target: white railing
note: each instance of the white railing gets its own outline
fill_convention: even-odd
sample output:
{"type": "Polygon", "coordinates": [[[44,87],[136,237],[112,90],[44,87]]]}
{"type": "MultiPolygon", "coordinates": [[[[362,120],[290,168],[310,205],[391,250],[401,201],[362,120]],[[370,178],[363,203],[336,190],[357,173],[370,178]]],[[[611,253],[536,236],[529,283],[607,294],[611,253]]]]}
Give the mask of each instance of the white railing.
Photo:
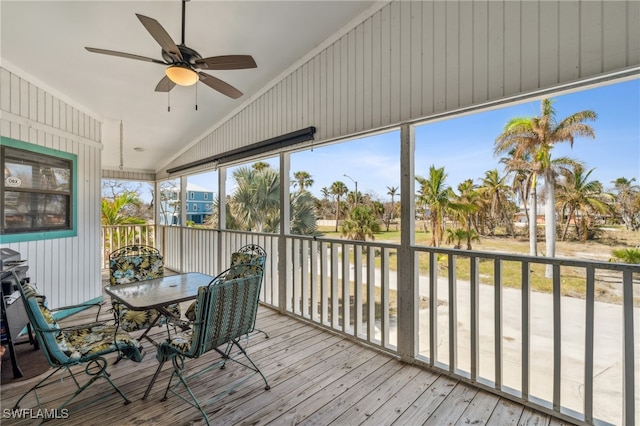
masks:
{"type": "Polygon", "coordinates": [[[110,253],[126,245],[139,244],[153,246],[155,245],[155,225],[148,225],[102,225],[101,230],[101,263],[104,268],[108,268],[108,261],[110,253]]]}
{"type": "Polygon", "coordinates": [[[640,337],[640,266],[610,263],[523,256],[417,246],[406,248],[396,244],[294,236],[160,226],[157,245],[162,249],[167,267],[180,271],[198,271],[214,275],[228,266],[231,253],[246,243],[257,243],[269,253],[261,301],[283,312],[317,324],[399,356],[410,362],[421,363],[498,394],[573,422],[588,424],[636,424],[640,416],[640,337]],[[545,273],[546,265],[551,265],[552,275],[548,292],[531,291],[545,273]],[[413,257],[411,263],[398,259],[400,254],[413,257]],[[610,293],[609,301],[601,301],[599,295],[604,292],[610,293]],[[402,265],[414,265],[413,271],[402,271],[402,265]]]}

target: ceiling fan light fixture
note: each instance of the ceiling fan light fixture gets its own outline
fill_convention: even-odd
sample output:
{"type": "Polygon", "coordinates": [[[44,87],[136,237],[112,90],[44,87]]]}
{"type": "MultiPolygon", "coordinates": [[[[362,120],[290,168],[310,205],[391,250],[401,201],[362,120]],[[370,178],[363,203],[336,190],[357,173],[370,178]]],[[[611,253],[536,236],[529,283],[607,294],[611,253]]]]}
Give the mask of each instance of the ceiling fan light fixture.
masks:
{"type": "Polygon", "coordinates": [[[199,75],[193,70],[183,65],[174,65],[167,68],[165,72],[168,78],[173,82],[178,85],[185,86],[190,86],[196,83],[199,79],[199,75]]]}

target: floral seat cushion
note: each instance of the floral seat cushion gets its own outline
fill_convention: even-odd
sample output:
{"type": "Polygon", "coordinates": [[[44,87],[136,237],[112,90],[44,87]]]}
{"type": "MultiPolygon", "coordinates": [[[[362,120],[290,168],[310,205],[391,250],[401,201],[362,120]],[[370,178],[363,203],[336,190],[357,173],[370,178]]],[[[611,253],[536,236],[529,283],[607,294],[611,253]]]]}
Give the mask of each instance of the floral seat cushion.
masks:
{"type": "Polygon", "coordinates": [[[124,332],[118,332],[116,326],[99,323],[89,325],[85,328],[61,329],[58,323],[47,306],[45,296],[38,294],[37,290],[31,284],[24,284],[23,291],[32,312],[39,312],[41,316],[35,316],[36,326],[42,330],[50,350],[56,358],[57,362],[64,363],[68,360],[85,358],[111,352],[117,349],[121,351],[124,356],[138,362],[142,361],[143,353],[139,342],[124,332]]]}
{"type": "MultiPolygon", "coordinates": [[[[153,309],[145,310],[133,310],[120,303],[113,301],[112,304],[113,308],[119,319],[119,327],[125,331],[130,332],[146,328],[148,328],[160,314],[157,310],[153,309]]],[[[168,305],[167,310],[177,317],[178,319],[180,315],[180,308],[178,304],[168,305]]],[[[163,316],[156,324],[164,324],[167,320],[163,316]]]]}
{"type": "Polygon", "coordinates": [[[161,346],[164,348],[163,352],[175,351],[185,353],[189,353],[192,345],[193,335],[194,329],[192,328],[188,330],[183,331],[172,336],[170,340],[163,342],[161,346]]]}

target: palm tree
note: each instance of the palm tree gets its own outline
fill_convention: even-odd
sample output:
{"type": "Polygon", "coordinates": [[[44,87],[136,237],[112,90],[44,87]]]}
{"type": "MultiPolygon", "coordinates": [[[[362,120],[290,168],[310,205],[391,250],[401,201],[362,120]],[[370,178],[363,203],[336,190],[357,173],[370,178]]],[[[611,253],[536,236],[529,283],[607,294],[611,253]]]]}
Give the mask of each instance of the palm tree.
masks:
{"type": "Polygon", "coordinates": [[[331,185],[330,190],[331,195],[335,196],[336,205],[335,209],[336,217],[335,231],[338,232],[338,227],[340,208],[340,198],[348,193],[348,188],[344,183],[340,181],[336,181],[331,185]]]}
{"type": "MultiPolygon", "coordinates": [[[[131,192],[125,192],[119,195],[115,195],[113,199],[102,198],[101,203],[101,217],[102,225],[139,225],[146,224],[146,219],[126,213],[132,208],[138,208],[142,203],[137,193],[131,192]]],[[[119,247],[134,243],[149,244],[149,241],[138,241],[139,231],[137,229],[132,232],[126,232],[122,233],[116,228],[115,244],[112,240],[105,243],[109,246],[105,248],[109,253],[119,247]]]]}
{"type": "Polygon", "coordinates": [[[461,249],[461,242],[465,237],[465,233],[464,229],[460,228],[447,228],[446,231],[447,235],[446,242],[447,244],[454,243],[453,249],[461,249]]]}
{"type": "Polygon", "coordinates": [[[321,194],[323,198],[329,198],[329,197],[331,194],[330,188],[326,187],[322,187],[324,188],[321,188],[321,194]]]}
{"type": "Polygon", "coordinates": [[[445,185],[447,175],[444,170],[444,167],[440,168],[436,168],[433,164],[429,169],[429,177],[427,178],[415,175],[415,178],[420,185],[419,193],[417,195],[417,202],[430,210],[429,214],[431,225],[432,237],[431,246],[440,246],[442,241],[443,233],[444,218],[450,203],[453,193],[451,187],[445,185]]]}
{"type": "Polygon", "coordinates": [[[341,235],[347,237],[348,239],[360,241],[366,241],[367,236],[373,240],[375,237],[375,233],[380,231],[380,225],[373,210],[368,206],[360,205],[351,210],[348,218],[344,221],[341,232],[341,235]]]}
{"type": "Polygon", "coordinates": [[[640,191],[640,186],[632,184],[637,179],[633,178],[629,179],[621,177],[613,181],[617,196],[617,207],[618,213],[626,229],[637,230],[640,225],[640,212],[637,207],[639,205],[640,191]]]}
{"type": "Polygon", "coordinates": [[[259,232],[264,232],[268,230],[273,230],[274,217],[279,217],[279,200],[280,196],[279,179],[279,172],[268,165],[256,167],[254,163],[254,167],[240,167],[232,173],[238,188],[231,198],[229,210],[243,230],[249,230],[259,232]]]}
{"type": "Polygon", "coordinates": [[[562,212],[567,212],[565,224],[561,238],[563,242],[566,238],[568,228],[571,222],[575,223],[577,236],[583,241],[587,240],[589,236],[589,230],[592,219],[592,214],[597,213],[604,214],[612,208],[607,201],[613,200],[613,195],[602,192],[602,184],[598,181],[590,181],[589,178],[594,169],[585,172],[584,167],[577,163],[572,172],[564,174],[564,180],[559,183],[557,198],[560,204],[562,212]]]}
{"type": "Polygon", "coordinates": [[[389,213],[387,216],[386,225],[386,230],[388,233],[390,224],[392,222],[394,218],[395,204],[395,195],[396,195],[399,188],[391,186],[391,187],[387,186],[387,195],[391,195],[391,205],[389,213]]]}
{"type": "MultiPolygon", "coordinates": [[[[233,176],[236,181],[237,189],[235,193],[228,198],[227,219],[226,217],[227,229],[237,229],[260,232],[278,232],[280,221],[280,182],[278,170],[272,168],[266,163],[257,163],[260,167],[242,167],[233,172],[233,176]]],[[[306,190],[290,195],[290,230],[293,234],[304,235],[317,235],[315,205],[315,198],[306,190]]]]}
{"type": "Polygon", "coordinates": [[[511,187],[521,202],[524,209],[527,220],[529,233],[529,254],[532,256],[537,256],[537,180],[536,175],[531,168],[532,161],[530,153],[524,152],[516,153],[515,148],[510,150],[507,157],[501,158],[500,162],[505,164],[505,171],[513,176],[511,187]]]}
{"type": "Polygon", "coordinates": [[[623,249],[616,249],[612,250],[613,258],[609,261],[613,261],[631,264],[640,264],[640,248],[627,248],[623,249]]]}
{"type": "Polygon", "coordinates": [[[298,171],[294,173],[294,187],[298,187],[300,192],[305,191],[305,189],[313,185],[314,181],[309,173],[305,171],[298,171]]]}
{"type": "Polygon", "coordinates": [[[446,243],[454,243],[454,249],[460,249],[461,247],[462,240],[466,240],[467,245],[466,248],[468,250],[472,250],[471,241],[479,241],[479,236],[475,230],[471,229],[468,230],[460,228],[446,228],[447,238],[446,243]]]}
{"type": "Polygon", "coordinates": [[[466,179],[458,184],[458,189],[459,195],[455,195],[455,202],[453,199],[449,204],[449,208],[456,217],[464,229],[470,229],[476,225],[476,215],[482,206],[481,194],[478,190],[478,185],[474,184],[472,179],[466,179]]]}
{"type": "Polygon", "coordinates": [[[126,210],[130,207],[138,207],[141,203],[139,196],[133,192],[124,192],[123,194],[117,195],[112,199],[102,198],[101,203],[101,220],[103,225],[114,225],[137,224],[143,224],[147,222],[144,219],[126,214],[126,210]]]}
{"type": "MultiPolygon", "coordinates": [[[[533,161],[530,168],[534,174],[534,184],[536,176],[542,176],[544,180],[545,204],[545,223],[546,257],[555,257],[556,222],[555,209],[555,180],[556,174],[552,166],[551,152],[556,143],[567,142],[572,146],[576,137],[585,137],[596,138],[593,128],[583,122],[597,119],[596,113],[590,110],[586,110],[575,113],[559,121],[556,120],[553,101],[549,99],[541,99],[541,117],[519,117],[511,119],[506,125],[502,134],[497,137],[495,144],[495,154],[502,154],[514,150],[515,158],[523,158],[530,154],[533,161]]],[[[551,278],[552,272],[552,265],[547,265],[546,276],[551,278]]]]}
{"type": "Polygon", "coordinates": [[[463,238],[466,239],[468,249],[471,249],[471,241],[473,238],[478,239],[478,232],[472,228],[477,228],[477,214],[483,207],[484,201],[477,185],[473,183],[473,179],[468,179],[458,184],[459,195],[454,194],[454,199],[450,201],[448,208],[461,225],[463,238]]]}
{"type": "Polygon", "coordinates": [[[492,223],[505,225],[508,232],[515,238],[515,233],[513,225],[513,204],[510,200],[513,195],[512,188],[506,182],[506,176],[500,177],[497,169],[493,169],[485,172],[485,176],[481,180],[482,184],[480,191],[488,204],[489,210],[489,215],[492,220],[492,223]]]}
{"type": "Polygon", "coordinates": [[[315,211],[315,197],[307,191],[301,191],[290,195],[290,210],[291,214],[290,221],[290,233],[298,235],[317,235],[317,219],[315,211]]]}

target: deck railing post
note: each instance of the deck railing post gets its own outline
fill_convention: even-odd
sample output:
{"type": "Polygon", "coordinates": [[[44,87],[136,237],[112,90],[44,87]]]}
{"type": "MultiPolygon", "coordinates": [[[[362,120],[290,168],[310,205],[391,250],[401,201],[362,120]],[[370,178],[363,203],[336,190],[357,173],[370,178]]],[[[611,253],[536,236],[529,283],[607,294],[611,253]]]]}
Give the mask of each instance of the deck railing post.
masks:
{"type": "Polygon", "coordinates": [[[623,361],[623,424],[630,425],[636,424],[635,413],[635,386],[634,349],[634,325],[633,312],[634,308],[633,303],[633,275],[631,270],[624,270],[623,275],[623,361]]]}
{"type": "Polygon", "coordinates": [[[398,266],[397,273],[398,332],[397,337],[398,354],[404,359],[410,360],[414,359],[418,351],[418,306],[419,288],[418,271],[416,265],[416,254],[413,249],[415,238],[415,204],[414,200],[415,188],[414,168],[415,134],[415,127],[406,124],[401,127],[400,132],[401,145],[400,149],[401,165],[400,187],[401,229],[401,244],[397,251],[398,266]]]}

